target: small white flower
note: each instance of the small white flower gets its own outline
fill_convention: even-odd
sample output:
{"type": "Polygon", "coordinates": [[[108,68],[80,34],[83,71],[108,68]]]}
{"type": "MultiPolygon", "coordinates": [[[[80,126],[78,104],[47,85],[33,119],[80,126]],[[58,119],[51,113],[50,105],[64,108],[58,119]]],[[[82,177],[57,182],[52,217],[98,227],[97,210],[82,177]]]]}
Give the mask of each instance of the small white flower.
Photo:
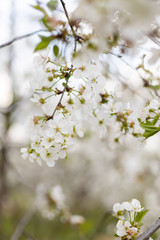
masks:
{"type": "Polygon", "coordinates": [[[118,227],[116,228],[118,228],[116,233],[117,233],[118,236],[122,237],[128,235],[130,235],[126,237],[129,239],[130,239],[130,236],[136,236],[138,231],[139,230],[135,227],[132,227],[129,221],[121,222],[123,221],[119,220],[116,226],[118,227]]]}
{"type": "Polygon", "coordinates": [[[29,161],[32,163],[34,163],[37,157],[36,153],[32,152],[34,153],[29,154],[29,161]]]}
{"type": "Polygon", "coordinates": [[[133,210],[133,206],[128,202],[123,202],[122,205],[123,209],[127,210],[128,211],[132,211],[133,210]]]}
{"type": "Polygon", "coordinates": [[[53,141],[54,139],[49,137],[47,138],[43,138],[42,141],[41,145],[45,147],[47,149],[51,147],[54,143],[53,141]]]}
{"type": "Polygon", "coordinates": [[[54,187],[50,190],[50,196],[53,200],[55,202],[56,206],[58,209],[62,209],[64,207],[65,197],[62,190],[61,186],[58,186],[58,185],[54,187]]]}
{"type": "Polygon", "coordinates": [[[41,156],[44,161],[46,162],[49,167],[53,167],[55,164],[55,160],[59,159],[58,158],[58,156],[56,150],[53,148],[49,148],[51,149],[46,149],[45,151],[45,148],[43,152],[41,152],[41,156]]]}
{"type": "Polygon", "coordinates": [[[37,55],[34,57],[33,62],[35,69],[38,69],[36,68],[46,70],[47,63],[48,59],[48,55],[49,55],[50,48],[48,48],[46,49],[42,51],[41,50],[41,54],[37,55]]]}
{"type": "Polygon", "coordinates": [[[51,159],[48,159],[47,162],[47,166],[50,167],[54,167],[55,163],[55,161],[51,159]]]}
{"type": "Polygon", "coordinates": [[[66,151],[62,150],[61,150],[58,155],[60,157],[58,158],[64,159],[66,156],[66,151]]]}
{"type": "Polygon", "coordinates": [[[132,236],[136,236],[138,231],[138,228],[134,227],[131,227],[127,229],[127,233],[132,236]]]}
{"type": "Polygon", "coordinates": [[[28,158],[29,154],[27,148],[21,148],[20,150],[22,158],[26,160],[28,158]]]}
{"type": "Polygon", "coordinates": [[[139,201],[136,199],[132,199],[131,204],[133,207],[135,211],[135,212],[139,212],[143,210],[143,208],[141,206],[140,201],[139,201]]]}
{"type": "Polygon", "coordinates": [[[123,207],[122,204],[119,203],[115,203],[113,206],[113,213],[114,211],[115,215],[119,215],[117,214],[125,209],[123,207]]]}
{"type": "Polygon", "coordinates": [[[70,218],[70,223],[73,225],[78,225],[83,224],[85,220],[84,221],[84,217],[77,215],[72,215],[70,218]]]}
{"type": "Polygon", "coordinates": [[[78,125],[75,126],[76,130],[77,133],[80,138],[82,138],[84,136],[84,132],[82,127],[78,124],[78,125]]]}
{"type": "Polygon", "coordinates": [[[127,227],[130,227],[130,223],[128,222],[124,222],[126,223],[126,226],[124,224],[123,223],[121,220],[119,220],[116,226],[117,228],[116,234],[121,237],[125,236],[126,235],[127,235],[126,228],[127,225],[127,227]]]}
{"type": "Polygon", "coordinates": [[[60,132],[56,132],[58,133],[55,133],[55,141],[58,143],[63,143],[64,142],[64,138],[62,134],[60,132]]]}
{"type": "Polygon", "coordinates": [[[151,100],[151,101],[149,105],[149,108],[152,108],[157,110],[159,107],[160,106],[159,101],[158,101],[155,99],[151,100]]]}

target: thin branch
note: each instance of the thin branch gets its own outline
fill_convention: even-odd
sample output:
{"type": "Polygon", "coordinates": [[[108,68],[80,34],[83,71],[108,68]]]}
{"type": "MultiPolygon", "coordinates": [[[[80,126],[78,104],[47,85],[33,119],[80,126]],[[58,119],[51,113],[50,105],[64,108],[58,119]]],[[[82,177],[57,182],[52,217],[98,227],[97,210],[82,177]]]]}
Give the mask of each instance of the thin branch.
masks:
{"type": "MultiPolygon", "coordinates": [[[[108,52],[105,52],[105,54],[110,54],[118,58],[123,62],[129,67],[135,71],[138,71],[133,67],[128,63],[128,62],[123,59],[121,55],[116,54],[110,51],[106,51],[108,52]]],[[[122,79],[119,78],[118,80],[121,82],[124,87],[129,89],[132,93],[140,97],[143,97],[141,95],[137,94],[137,91],[133,90],[129,85],[122,80],[123,79],[125,78],[119,73],[119,75],[122,79]]],[[[141,78],[140,74],[137,72],[140,78],[141,78]]]]}
{"type": "Polygon", "coordinates": [[[36,238],[29,233],[25,231],[24,230],[23,235],[27,237],[28,240],[37,240],[37,238],[36,238]]]}
{"type": "Polygon", "coordinates": [[[109,216],[111,216],[112,211],[108,211],[104,213],[97,226],[95,230],[91,236],[90,240],[93,240],[96,236],[101,230],[103,228],[106,221],[109,216]]]}
{"type": "MultiPolygon", "coordinates": [[[[153,86],[149,84],[149,82],[142,77],[141,76],[139,72],[138,72],[136,68],[135,68],[131,65],[125,60],[122,58],[122,55],[117,54],[110,51],[106,51],[108,52],[105,52],[105,54],[110,54],[118,58],[123,62],[129,67],[133,70],[137,72],[139,76],[143,83],[144,87],[147,87],[152,89],[157,97],[160,97],[160,95],[159,95],[157,90],[156,89],[155,90],[153,86]]],[[[132,90],[127,84],[121,81],[122,82],[124,86],[126,86],[131,90],[132,90]]]]}
{"type": "Polygon", "coordinates": [[[33,215],[34,210],[33,206],[35,205],[33,204],[34,205],[30,208],[29,209],[21,220],[18,224],[15,231],[12,236],[11,239],[12,240],[18,240],[22,234],[26,226],[29,222],[33,215]]]}
{"type": "Polygon", "coordinates": [[[138,236],[135,240],[148,240],[150,236],[160,228],[160,218],[159,218],[154,222],[153,223],[145,232],[144,232],[138,236]]]}
{"type": "Polygon", "coordinates": [[[118,47],[126,48],[131,49],[138,49],[149,52],[153,52],[152,51],[146,48],[135,46],[128,46],[125,44],[118,44],[118,47]]]}
{"type": "Polygon", "coordinates": [[[41,30],[37,30],[35,31],[21,36],[13,38],[13,39],[5,43],[0,45],[0,48],[3,48],[8,46],[17,41],[21,40],[21,39],[29,37],[40,32],[46,31],[47,30],[39,29],[41,30]]]}
{"type": "Polygon", "coordinates": [[[61,93],[61,96],[52,114],[52,115],[47,118],[48,120],[53,119],[58,107],[62,106],[61,105],[62,100],[66,89],[67,89],[69,79],[69,75],[70,75],[73,69],[73,65],[71,65],[70,71],[67,73],[65,77],[66,81],[64,88],[61,93]]]}
{"type": "Polygon", "coordinates": [[[69,15],[64,2],[65,1],[61,0],[60,1],[64,10],[65,15],[68,21],[68,23],[71,29],[73,36],[75,40],[75,46],[74,51],[76,51],[76,44],[77,42],[81,42],[82,40],[85,41],[85,39],[76,33],[71,23],[71,21],[69,17],[69,15]]]}
{"type": "Polygon", "coordinates": [[[124,56],[111,52],[112,51],[108,51],[104,53],[106,54],[110,54],[118,58],[128,66],[132,69],[135,70],[137,70],[135,68],[130,65],[127,61],[122,58],[124,56]]]}
{"type": "Polygon", "coordinates": [[[153,41],[156,45],[160,46],[160,41],[159,41],[151,34],[146,34],[149,39],[153,41]]]}

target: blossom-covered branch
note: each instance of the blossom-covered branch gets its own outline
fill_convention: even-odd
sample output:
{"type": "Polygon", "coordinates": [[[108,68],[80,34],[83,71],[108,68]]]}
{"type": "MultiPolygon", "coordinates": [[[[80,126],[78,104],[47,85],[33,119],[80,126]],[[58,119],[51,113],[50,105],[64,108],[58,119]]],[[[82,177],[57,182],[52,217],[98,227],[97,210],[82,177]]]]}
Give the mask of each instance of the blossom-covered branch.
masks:
{"type": "Polygon", "coordinates": [[[61,91],[60,95],[61,93],[61,96],[58,102],[56,107],[53,112],[51,116],[48,117],[48,120],[53,119],[56,111],[58,109],[56,108],[61,108],[62,103],[61,105],[61,103],[65,92],[67,88],[70,75],[73,69],[73,65],[71,65],[71,67],[69,71],[65,76],[66,81],[63,91],[61,91]]]}

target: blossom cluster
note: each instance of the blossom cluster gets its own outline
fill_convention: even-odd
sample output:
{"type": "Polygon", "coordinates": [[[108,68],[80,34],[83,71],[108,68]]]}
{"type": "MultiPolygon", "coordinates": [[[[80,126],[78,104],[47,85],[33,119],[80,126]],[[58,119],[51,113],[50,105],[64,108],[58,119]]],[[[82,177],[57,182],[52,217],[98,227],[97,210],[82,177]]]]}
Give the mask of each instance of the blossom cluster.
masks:
{"type": "Polygon", "coordinates": [[[118,218],[117,228],[116,235],[117,237],[121,237],[121,239],[134,239],[139,235],[141,226],[143,225],[142,222],[142,220],[145,215],[148,211],[143,208],[140,203],[137,199],[132,199],[132,201],[130,202],[123,202],[122,204],[118,203],[114,204],[113,208],[113,212],[114,216],[118,218]]]}
{"type": "Polygon", "coordinates": [[[70,67],[61,65],[52,61],[48,54],[43,54],[35,57],[36,75],[36,80],[31,85],[33,93],[33,97],[31,99],[37,106],[39,110],[38,115],[33,117],[33,127],[30,147],[21,149],[22,157],[25,159],[29,158],[31,162],[37,161],[41,166],[43,160],[49,167],[53,167],[59,158],[65,158],[68,150],[75,142],[76,137],[83,138],[88,130],[93,132],[96,134],[102,139],[106,137],[107,131],[111,125],[118,125],[119,130],[115,137],[115,141],[117,141],[121,134],[125,134],[129,132],[133,135],[135,135],[135,123],[131,116],[132,112],[127,105],[121,102],[121,91],[109,92],[106,89],[106,80],[102,75],[95,62],[92,67],[96,73],[100,73],[98,77],[89,77],[85,65],[77,68],[71,65],[70,67]],[[81,73],[80,78],[77,78],[77,72],[81,73]]]}
{"type": "Polygon", "coordinates": [[[61,186],[57,185],[53,187],[49,188],[45,189],[47,188],[43,185],[40,185],[38,189],[37,190],[37,197],[36,201],[37,209],[38,210],[41,212],[42,216],[50,220],[52,220],[56,217],[59,216],[62,222],[72,224],[70,225],[78,226],[84,223],[85,220],[83,216],[77,215],[72,215],[66,203],[65,195],[64,194],[61,186]]]}

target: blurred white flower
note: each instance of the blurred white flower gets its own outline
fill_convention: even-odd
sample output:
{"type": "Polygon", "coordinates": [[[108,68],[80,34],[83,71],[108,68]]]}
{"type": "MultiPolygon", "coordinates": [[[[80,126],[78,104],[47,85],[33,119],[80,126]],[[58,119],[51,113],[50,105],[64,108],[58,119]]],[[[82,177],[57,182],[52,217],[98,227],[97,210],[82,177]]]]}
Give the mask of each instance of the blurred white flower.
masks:
{"type": "Polygon", "coordinates": [[[78,225],[83,224],[85,220],[84,217],[83,217],[79,215],[72,215],[69,220],[71,221],[69,222],[73,225],[78,225]]]}
{"type": "Polygon", "coordinates": [[[21,148],[20,151],[21,155],[23,159],[27,159],[29,155],[27,148],[21,148]]]}
{"type": "Polygon", "coordinates": [[[61,186],[57,185],[58,186],[54,186],[50,191],[50,196],[55,203],[57,208],[60,209],[64,208],[65,204],[65,197],[61,186]]]}

